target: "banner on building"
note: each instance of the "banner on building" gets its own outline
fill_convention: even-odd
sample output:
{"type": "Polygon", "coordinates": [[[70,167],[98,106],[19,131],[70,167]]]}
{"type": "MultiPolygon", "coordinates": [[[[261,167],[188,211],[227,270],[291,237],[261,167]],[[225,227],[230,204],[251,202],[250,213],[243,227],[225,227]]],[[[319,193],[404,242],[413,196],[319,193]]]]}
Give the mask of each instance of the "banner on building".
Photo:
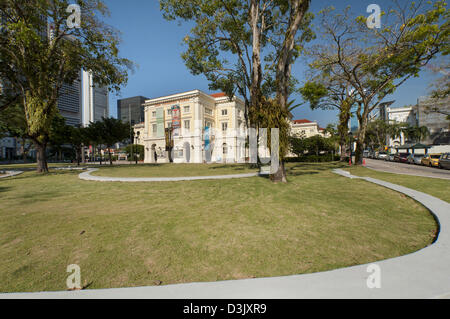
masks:
{"type": "Polygon", "coordinates": [[[172,117],[172,122],[173,136],[178,136],[180,135],[181,121],[181,110],[179,105],[175,105],[171,107],[172,117]]]}

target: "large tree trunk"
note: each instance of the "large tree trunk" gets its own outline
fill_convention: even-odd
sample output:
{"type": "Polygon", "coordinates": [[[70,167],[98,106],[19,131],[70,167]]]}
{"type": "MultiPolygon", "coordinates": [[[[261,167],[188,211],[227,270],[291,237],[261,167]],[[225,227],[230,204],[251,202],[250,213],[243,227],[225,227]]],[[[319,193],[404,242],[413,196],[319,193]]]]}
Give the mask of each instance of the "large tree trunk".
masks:
{"type": "Polygon", "coordinates": [[[284,162],[282,161],[280,161],[278,171],[274,174],[270,175],[270,178],[272,182],[277,183],[287,183],[287,176],[284,162]]]}
{"type": "MultiPolygon", "coordinates": [[[[310,0],[294,0],[290,2],[291,8],[290,15],[290,24],[287,29],[283,45],[279,53],[279,57],[276,74],[277,95],[277,101],[282,109],[287,111],[287,107],[289,94],[292,64],[292,57],[295,46],[295,39],[304,17],[309,8],[310,0]]],[[[287,183],[285,167],[283,160],[285,154],[280,154],[280,167],[277,173],[271,176],[272,181],[287,183]]],[[[284,127],[284,126],[280,124],[279,128],[284,127]]],[[[281,132],[280,136],[284,134],[281,132]]]]}
{"type": "Polygon", "coordinates": [[[357,140],[355,152],[355,165],[363,165],[363,156],[365,141],[368,122],[368,112],[365,111],[362,117],[359,122],[360,122],[360,126],[357,137],[357,140]]]}
{"type": "Polygon", "coordinates": [[[37,172],[40,173],[46,173],[50,170],[48,170],[48,166],[46,154],[46,143],[41,143],[35,142],[35,144],[37,152],[37,172]]]}

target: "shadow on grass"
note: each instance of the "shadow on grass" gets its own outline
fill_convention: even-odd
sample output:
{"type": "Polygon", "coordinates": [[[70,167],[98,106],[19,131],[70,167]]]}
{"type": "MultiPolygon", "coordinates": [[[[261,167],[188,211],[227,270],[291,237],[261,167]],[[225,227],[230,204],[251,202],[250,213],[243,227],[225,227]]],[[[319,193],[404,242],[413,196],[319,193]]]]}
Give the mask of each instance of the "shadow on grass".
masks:
{"type": "Polygon", "coordinates": [[[11,191],[11,187],[4,187],[0,186],[0,193],[9,191],[10,189],[11,191]]]}

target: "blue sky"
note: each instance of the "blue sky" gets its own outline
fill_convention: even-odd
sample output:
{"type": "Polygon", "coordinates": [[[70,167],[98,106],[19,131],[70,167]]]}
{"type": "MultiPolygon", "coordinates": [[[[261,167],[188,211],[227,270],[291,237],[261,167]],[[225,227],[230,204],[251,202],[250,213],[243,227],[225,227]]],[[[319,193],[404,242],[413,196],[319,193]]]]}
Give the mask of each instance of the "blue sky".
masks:
{"type": "MultiPolygon", "coordinates": [[[[120,91],[120,95],[110,94],[110,112],[113,117],[117,117],[117,99],[140,95],[152,98],[195,89],[209,92],[208,83],[204,76],[192,76],[181,59],[181,54],[184,50],[182,43],[183,37],[189,33],[190,27],[185,23],[180,26],[177,22],[164,20],[159,9],[159,0],[104,0],[111,12],[110,17],[106,18],[106,22],[120,31],[122,40],[120,47],[121,56],[134,61],[138,66],[134,73],[130,73],[128,84],[120,91]]],[[[427,72],[423,72],[420,77],[407,82],[388,100],[396,100],[394,107],[416,103],[419,96],[426,94],[433,77],[427,72]]],[[[311,11],[316,12],[330,5],[340,8],[350,5],[354,13],[368,15],[365,10],[370,3],[378,3],[382,9],[389,7],[389,0],[329,1],[323,1],[313,0],[311,11]]],[[[329,123],[337,123],[337,113],[333,111],[311,110],[307,104],[295,110],[294,115],[296,119],[304,118],[318,121],[320,125],[324,127],[329,123]]],[[[293,66],[293,74],[301,83],[304,79],[304,63],[300,60],[293,66]]],[[[300,97],[292,96],[299,103],[300,97]]]]}

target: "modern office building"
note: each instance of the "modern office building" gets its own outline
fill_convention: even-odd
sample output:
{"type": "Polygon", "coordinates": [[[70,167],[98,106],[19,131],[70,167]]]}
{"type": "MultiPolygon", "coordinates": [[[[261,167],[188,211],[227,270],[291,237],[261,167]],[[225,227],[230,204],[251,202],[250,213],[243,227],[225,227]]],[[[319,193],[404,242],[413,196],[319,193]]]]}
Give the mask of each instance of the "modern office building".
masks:
{"type": "Polygon", "coordinates": [[[100,121],[103,117],[105,118],[109,117],[109,93],[107,87],[101,87],[94,83],[92,74],[90,72],[82,71],[81,81],[82,93],[82,126],[88,126],[92,122],[100,121]]]}
{"type": "Polygon", "coordinates": [[[141,96],[132,97],[123,99],[117,100],[117,105],[118,119],[119,119],[126,123],[130,123],[131,125],[135,125],[144,122],[145,118],[144,105],[145,101],[149,98],[141,96]]]}
{"type": "Polygon", "coordinates": [[[148,100],[144,102],[145,110],[144,126],[138,125],[135,129],[140,132],[140,142],[145,146],[145,163],[155,163],[155,152],[159,163],[168,161],[168,154],[166,150],[166,138],[165,129],[173,127],[173,140],[174,162],[196,163],[211,162],[237,162],[245,160],[245,145],[244,102],[236,96],[231,100],[223,93],[209,95],[199,90],[186,92],[148,100]]]}
{"type": "Polygon", "coordinates": [[[61,90],[59,99],[58,100],[58,108],[61,115],[65,118],[68,125],[75,126],[87,126],[92,122],[100,121],[104,117],[109,117],[109,112],[108,89],[94,84],[93,82],[92,73],[82,70],[81,70],[78,79],[71,84],[64,84],[61,90]]]}
{"type": "Polygon", "coordinates": [[[434,99],[427,97],[419,97],[417,104],[417,110],[418,126],[427,126],[431,134],[422,142],[424,143],[437,146],[442,145],[450,146],[450,122],[448,119],[450,112],[450,97],[443,99],[434,99]]]}

